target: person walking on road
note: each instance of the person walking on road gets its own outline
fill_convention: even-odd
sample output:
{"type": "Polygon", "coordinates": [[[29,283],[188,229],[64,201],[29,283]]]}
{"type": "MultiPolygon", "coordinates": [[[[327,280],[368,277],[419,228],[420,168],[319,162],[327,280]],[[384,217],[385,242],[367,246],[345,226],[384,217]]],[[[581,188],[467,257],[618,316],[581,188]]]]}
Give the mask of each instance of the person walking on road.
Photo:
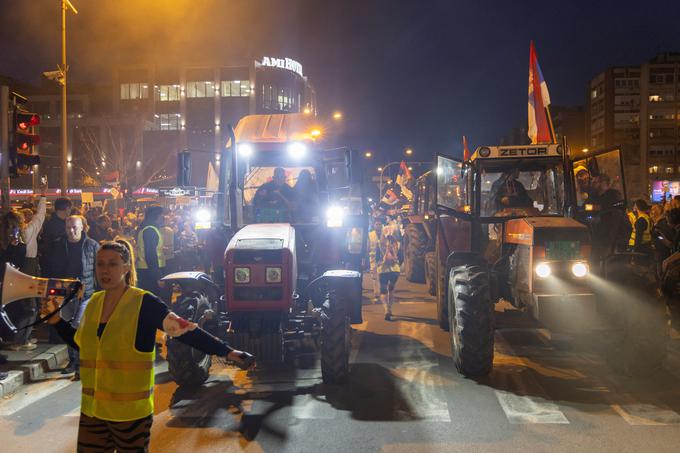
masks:
{"type": "Polygon", "coordinates": [[[378,266],[382,260],[382,255],[380,249],[380,242],[382,238],[383,226],[382,218],[376,217],[374,221],[373,228],[368,234],[369,246],[369,262],[373,285],[374,298],[377,304],[379,302],[380,290],[378,266]]]}
{"type": "Polygon", "coordinates": [[[392,307],[394,300],[394,294],[395,286],[399,276],[400,268],[398,257],[399,247],[399,243],[395,236],[390,234],[385,236],[381,242],[380,247],[382,258],[378,268],[380,287],[380,297],[381,303],[385,304],[385,320],[390,321],[392,316],[392,307]]]}
{"type": "MultiPolygon", "coordinates": [[[[152,294],[135,286],[134,259],[131,246],[125,241],[103,243],[96,257],[96,277],[102,291],[96,292],[87,306],[80,325],[77,329],[56,315],[49,319],[66,342],[79,350],[82,382],[81,409],[78,433],[77,452],[122,451],[148,452],[154,409],[154,368],[156,331],[160,330],[186,344],[209,354],[225,357],[243,368],[251,367],[255,359],[249,354],[236,350],[191,322],[184,320],[169,310],[165,303],[152,294]]],[[[56,308],[56,302],[48,301],[42,306],[44,314],[56,308]]]]}
{"type": "Polygon", "coordinates": [[[137,234],[136,257],[136,266],[139,272],[139,282],[140,288],[147,290],[155,294],[160,294],[160,290],[158,282],[162,277],[162,270],[165,266],[165,260],[163,236],[160,229],[164,224],[163,209],[161,206],[155,205],[147,208],[144,214],[144,219],[139,228],[137,234]]]}

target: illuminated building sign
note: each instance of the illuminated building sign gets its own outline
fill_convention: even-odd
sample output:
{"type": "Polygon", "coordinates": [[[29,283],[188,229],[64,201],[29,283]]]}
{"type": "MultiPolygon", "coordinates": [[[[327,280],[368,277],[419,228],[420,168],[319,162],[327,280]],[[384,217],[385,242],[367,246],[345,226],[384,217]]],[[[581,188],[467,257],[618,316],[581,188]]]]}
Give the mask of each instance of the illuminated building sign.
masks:
{"type": "Polygon", "coordinates": [[[668,200],[673,197],[680,194],[680,181],[659,180],[655,181],[652,181],[652,189],[651,198],[652,202],[656,203],[661,202],[666,198],[668,200]]]}
{"type": "Polygon", "coordinates": [[[285,58],[263,57],[263,58],[260,64],[263,66],[284,69],[291,71],[296,73],[302,77],[303,75],[302,65],[298,62],[294,60],[289,58],[285,58]]]}

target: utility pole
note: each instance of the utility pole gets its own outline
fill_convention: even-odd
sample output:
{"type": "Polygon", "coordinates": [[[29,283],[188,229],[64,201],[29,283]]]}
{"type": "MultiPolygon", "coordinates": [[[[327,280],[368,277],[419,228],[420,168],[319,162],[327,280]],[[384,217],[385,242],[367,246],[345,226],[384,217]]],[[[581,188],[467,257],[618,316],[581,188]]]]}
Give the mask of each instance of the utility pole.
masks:
{"type": "Polygon", "coordinates": [[[1,197],[0,201],[2,214],[8,213],[10,205],[9,189],[10,191],[9,176],[9,88],[3,85],[0,89],[0,112],[1,114],[0,123],[0,183],[1,197]]]}
{"type": "Polygon", "coordinates": [[[76,14],[78,12],[69,0],[61,0],[62,12],[62,57],[60,70],[62,74],[62,98],[61,123],[61,196],[66,196],[68,185],[68,167],[67,110],[67,77],[68,67],[66,61],[66,16],[68,8],[76,14]]]}

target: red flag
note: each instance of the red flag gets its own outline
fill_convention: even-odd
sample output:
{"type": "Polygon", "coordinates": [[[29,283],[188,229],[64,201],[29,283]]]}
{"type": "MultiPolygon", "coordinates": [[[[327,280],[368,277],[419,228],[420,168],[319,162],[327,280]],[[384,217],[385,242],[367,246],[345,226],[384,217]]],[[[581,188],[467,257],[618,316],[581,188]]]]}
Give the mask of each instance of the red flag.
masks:
{"type": "Polygon", "coordinates": [[[405,161],[401,161],[400,167],[400,171],[403,175],[406,181],[412,179],[412,175],[405,161]]]}
{"type": "Polygon", "coordinates": [[[464,146],[463,153],[463,159],[464,161],[468,161],[470,158],[470,153],[466,136],[463,136],[463,148],[464,146]]]}

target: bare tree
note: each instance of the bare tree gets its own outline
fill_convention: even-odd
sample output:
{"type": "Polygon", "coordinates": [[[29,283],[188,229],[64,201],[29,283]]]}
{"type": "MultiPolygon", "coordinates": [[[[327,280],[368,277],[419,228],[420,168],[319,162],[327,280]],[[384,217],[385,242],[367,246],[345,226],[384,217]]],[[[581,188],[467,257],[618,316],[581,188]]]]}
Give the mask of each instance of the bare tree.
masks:
{"type": "Polygon", "coordinates": [[[84,149],[83,162],[74,162],[76,168],[82,173],[83,181],[94,182],[101,186],[106,183],[117,185],[132,192],[149,184],[168,179],[166,172],[168,165],[174,154],[167,151],[167,149],[143,147],[143,132],[140,127],[141,122],[125,123],[119,122],[115,123],[109,119],[104,119],[102,124],[95,127],[80,127],[80,141],[84,149]],[[104,128],[103,134],[98,133],[100,126],[104,128]]]}

